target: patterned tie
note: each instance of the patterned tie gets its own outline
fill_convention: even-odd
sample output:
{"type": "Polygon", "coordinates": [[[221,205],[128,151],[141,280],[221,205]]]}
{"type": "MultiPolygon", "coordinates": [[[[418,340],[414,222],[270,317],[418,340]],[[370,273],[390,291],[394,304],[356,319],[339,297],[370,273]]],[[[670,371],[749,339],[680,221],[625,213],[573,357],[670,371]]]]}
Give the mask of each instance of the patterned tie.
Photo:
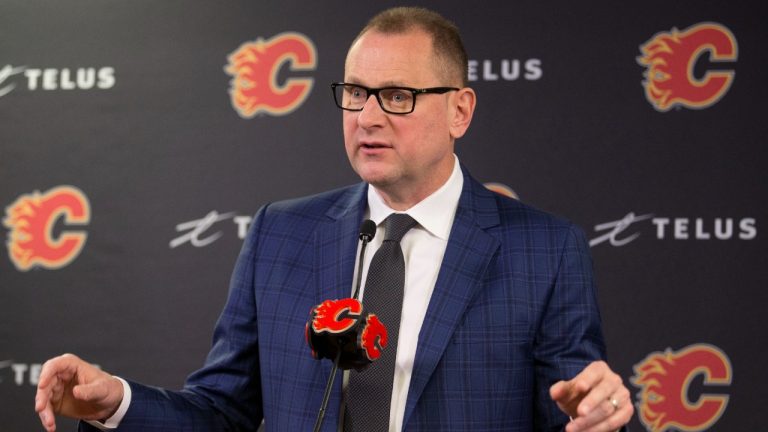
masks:
{"type": "Polygon", "coordinates": [[[366,312],[378,315],[387,329],[388,343],[380,358],[374,362],[365,370],[359,372],[351,370],[347,389],[344,426],[344,432],[387,432],[389,428],[390,409],[400,321],[403,301],[405,276],[405,266],[403,254],[399,243],[402,238],[417,222],[411,217],[405,214],[391,214],[385,221],[385,237],[383,243],[373,257],[369,269],[364,292],[363,302],[366,312]]]}

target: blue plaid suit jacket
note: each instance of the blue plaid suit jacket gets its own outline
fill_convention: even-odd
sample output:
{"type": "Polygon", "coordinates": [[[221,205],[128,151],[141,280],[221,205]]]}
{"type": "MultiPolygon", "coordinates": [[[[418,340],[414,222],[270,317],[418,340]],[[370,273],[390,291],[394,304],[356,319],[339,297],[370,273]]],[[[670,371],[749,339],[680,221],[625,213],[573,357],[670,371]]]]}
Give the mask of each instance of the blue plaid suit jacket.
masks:
{"type": "MultiPolygon", "coordinates": [[[[572,378],[590,362],[604,357],[604,346],[588,247],[582,232],[572,224],[487,190],[463,169],[465,181],[445,255],[420,335],[404,418],[404,431],[560,431],[568,420],[548,397],[548,387],[558,380],[572,378]]],[[[304,328],[311,307],[327,299],[350,296],[359,229],[366,207],[366,184],[360,184],[315,196],[267,205],[255,217],[232,277],[228,302],[218,322],[211,351],[203,368],[190,376],[183,391],[173,392],[132,382],[133,401],[119,430],[134,431],[185,431],[256,430],[263,418],[268,431],[310,431],[315,421],[332,363],[313,359],[305,342],[304,328]]],[[[336,432],[341,400],[341,380],[336,380],[322,431],[336,432]]]]}

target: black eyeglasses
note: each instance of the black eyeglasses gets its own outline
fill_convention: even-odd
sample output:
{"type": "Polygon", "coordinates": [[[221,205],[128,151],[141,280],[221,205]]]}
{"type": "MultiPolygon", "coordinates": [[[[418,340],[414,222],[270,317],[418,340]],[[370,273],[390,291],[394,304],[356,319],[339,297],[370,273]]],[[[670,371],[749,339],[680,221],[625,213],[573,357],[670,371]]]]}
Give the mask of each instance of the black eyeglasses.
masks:
{"type": "Polygon", "coordinates": [[[344,110],[355,111],[361,111],[370,96],[375,95],[377,100],[383,111],[393,114],[407,114],[413,112],[415,107],[416,97],[419,94],[443,94],[450,91],[457,91],[461,89],[450,87],[442,87],[424,88],[420,89],[405,87],[394,87],[372,88],[365,87],[360,85],[339,82],[331,84],[335,102],[338,107],[344,110]]]}

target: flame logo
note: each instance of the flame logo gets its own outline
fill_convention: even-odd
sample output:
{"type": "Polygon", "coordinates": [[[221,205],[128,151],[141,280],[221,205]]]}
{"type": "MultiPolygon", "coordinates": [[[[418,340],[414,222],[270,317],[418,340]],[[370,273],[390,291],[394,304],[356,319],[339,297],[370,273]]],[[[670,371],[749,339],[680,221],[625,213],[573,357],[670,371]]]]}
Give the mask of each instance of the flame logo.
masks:
{"type": "Polygon", "coordinates": [[[386,328],[375,314],[369,314],[367,318],[365,327],[360,335],[360,339],[359,344],[363,349],[368,360],[374,361],[380,357],[384,348],[388,345],[388,337],[386,328]]]}
{"type": "Polygon", "coordinates": [[[709,52],[710,60],[716,62],[737,61],[737,45],[733,34],[724,26],[714,23],[699,23],[681,32],[675,28],[668,32],[660,32],[639,48],[642,54],[637,60],[639,64],[646,67],[643,84],[647,100],[660,112],[666,112],[676,106],[681,106],[694,109],[702,109],[713,105],[725,95],[731,86],[735,73],[731,71],[707,71],[701,80],[695,78],[693,71],[696,62],[705,52],[709,52]]]}
{"type": "Polygon", "coordinates": [[[313,316],[312,325],[313,330],[317,333],[327,332],[332,333],[340,333],[351,329],[359,320],[362,309],[362,305],[358,300],[351,298],[336,300],[326,300],[315,308],[312,312],[313,316]]]}
{"type": "Polygon", "coordinates": [[[11,260],[19,271],[27,271],[38,266],[49,269],[58,269],[71,263],[80,253],[88,236],[85,232],[68,231],[62,232],[57,238],[53,238],[53,230],[58,220],[62,219],[66,225],[78,224],[82,225],[90,223],[90,205],[85,195],[77,188],[70,186],[59,186],[43,194],[38,191],[21,196],[12,204],[6,208],[6,216],[3,223],[9,230],[7,246],[11,260]]]}
{"type": "Polygon", "coordinates": [[[289,114],[300,106],[308,96],[313,86],[313,78],[288,78],[282,86],[277,80],[278,73],[284,64],[288,63],[290,71],[309,71],[315,69],[317,63],[315,45],[306,36],[293,32],[284,32],[268,40],[260,38],[253,42],[246,42],[228,56],[229,64],[224,70],[233,77],[229,91],[233,108],[244,118],[252,118],[261,113],[265,113],[277,116],[289,114]]]}
{"type": "Polygon", "coordinates": [[[717,347],[706,344],[695,344],[675,352],[668,348],[665,352],[653,352],[642,361],[634,366],[635,375],[631,379],[633,384],[639,388],[637,408],[640,420],[650,432],[662,432],[670,430],[691,431],[700,431],[708,429],[722,416],[729,399],[728,395],[701,394],[696,402],[689,400],[689,386],[693,379],[702,374],[704,378],[704,385],[730,385],[732,378],[731,364],[726,355],[717,347]]]}

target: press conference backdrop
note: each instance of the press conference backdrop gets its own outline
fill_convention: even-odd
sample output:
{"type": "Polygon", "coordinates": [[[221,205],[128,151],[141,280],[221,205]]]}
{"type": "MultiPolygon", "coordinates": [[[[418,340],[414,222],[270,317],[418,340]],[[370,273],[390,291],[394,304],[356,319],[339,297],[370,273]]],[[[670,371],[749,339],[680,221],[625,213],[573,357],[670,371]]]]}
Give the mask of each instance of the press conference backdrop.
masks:
{"type": "MultiPolygon", "coordinates": [[[[343,150],[340,112],[333,104],[329,83],[343,79],[343,63],[349,43],[368,17],[393,3],[376,1],[75,1],[3,0],[0,6],[0,230],[6,245],[0,254],[0,430],[39,431],[32,401],[42,361],[63,352],[74,352],[115,374],[174,389],[205,360],[214,323],[226,297],[229,276],[252,215],[265,203],[310,194],[356,182],[343,150]]],[[[457,154],[474,176],[503,193],[515,193],[522,201],[568,218],[582,226],[591,241],[610,360],[632,391],[638,412],[631,424],[633,431],[764,430],[768,355],[765,343],[768,257],[764,229],[768,212],[766,179],[768,8],[764,2],[639,1],[603,2],[447,1],[421,2],[453,19],[462,31],[470,58],[469,78],[479,100],[471,130],[458,144],[457,154]]]]}

